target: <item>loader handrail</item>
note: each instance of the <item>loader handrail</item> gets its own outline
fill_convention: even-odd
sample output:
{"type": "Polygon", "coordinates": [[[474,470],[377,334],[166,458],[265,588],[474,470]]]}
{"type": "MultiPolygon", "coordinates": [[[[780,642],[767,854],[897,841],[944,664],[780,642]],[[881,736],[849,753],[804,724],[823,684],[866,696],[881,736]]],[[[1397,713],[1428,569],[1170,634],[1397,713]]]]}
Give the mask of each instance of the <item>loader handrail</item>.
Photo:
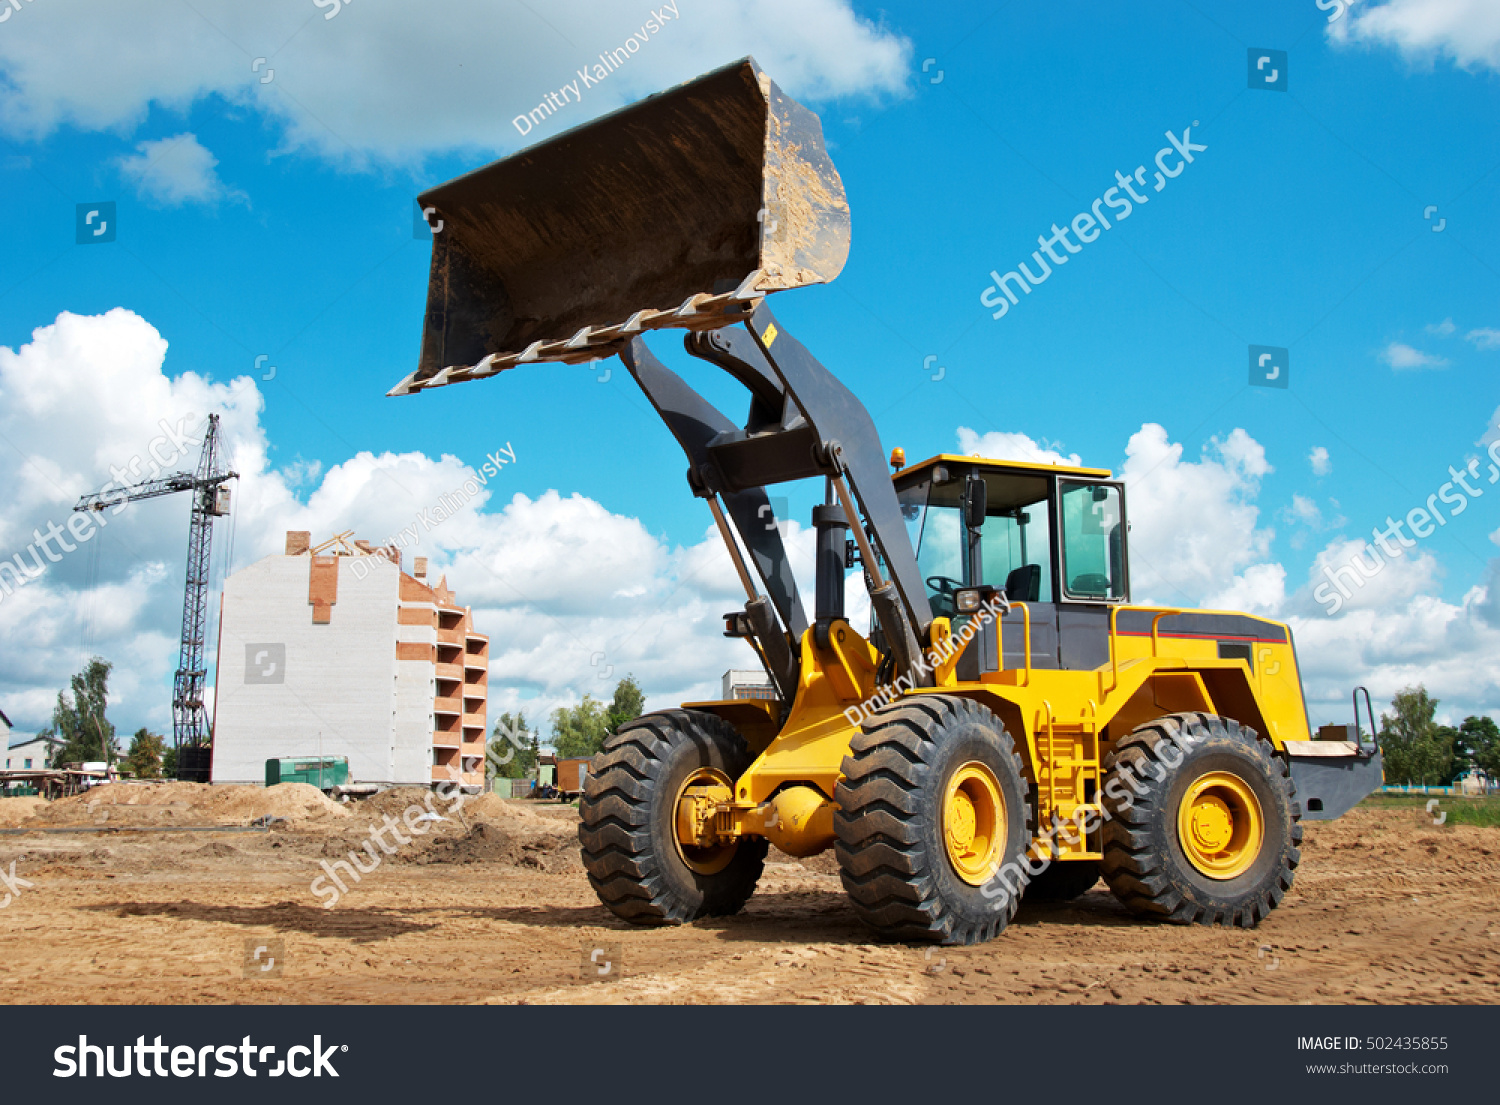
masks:
{"type": "Polygon", "coordinates": [[[1159,623],[1165,617],[1182,614],[1186,612],[1183,608],[1165,608],[1121,604],[1111,607],[1109,626],[1109,640],[1112,680],[1108,692],[1115,690],[1119,686],[1118,614],[1123,610],[1136,610],[1144,612],[1155,612],[1152,622],[1151,636],[1152,646],[1152,659],[1159,658],[1159,623]]]}

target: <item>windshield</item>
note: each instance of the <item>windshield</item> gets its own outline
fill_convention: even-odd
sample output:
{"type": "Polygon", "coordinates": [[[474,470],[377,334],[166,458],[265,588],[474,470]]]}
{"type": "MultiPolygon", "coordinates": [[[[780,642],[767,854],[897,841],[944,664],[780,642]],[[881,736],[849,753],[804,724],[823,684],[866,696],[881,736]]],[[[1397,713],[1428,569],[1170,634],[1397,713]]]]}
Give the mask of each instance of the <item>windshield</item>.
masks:
{"type": "MultiPolygon", "coordinates": [[[[957,494],[944,494],[944,485],[934,485],[929,479],[898,492],[898,497],[925,586],[931,612],[934,616],[953,617],[956,612],[953,595],[959,587],[966,585],[966,542],[961,539],[963,530],[959,500],[957,494]]],[[[961,481],[949,481],[961,488],[961,481]]]]}
{"type": "Polygon", "coordinates": [[[947,469],[947,479],[926,478],[897,491],[933,615],[955,618],[954,592],[959,588],[983,584],[1015,590],[1008,596],[1016,601],[1053,602],[1048,485],[1046,477],[979,470],[986,485],[986,519],[980,531],[980,564],[972,564],[962,519],[963,489],[968,473],[947,469]]]}

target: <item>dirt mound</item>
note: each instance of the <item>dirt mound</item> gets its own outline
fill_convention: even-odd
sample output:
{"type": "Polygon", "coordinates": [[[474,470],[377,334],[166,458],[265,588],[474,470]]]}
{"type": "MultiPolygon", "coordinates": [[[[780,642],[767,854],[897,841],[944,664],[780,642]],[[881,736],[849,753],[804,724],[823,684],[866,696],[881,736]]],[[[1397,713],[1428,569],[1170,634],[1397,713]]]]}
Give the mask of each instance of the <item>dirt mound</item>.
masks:
{"type": "Polygon", "coordinates": [[[253,786],[224,786],[179,782],[147,784],[117,783],[91,789],[85,793],[51,803],[35,813],[28,826],[116,825],[138,827],[177,825],[245,825],[258,818],[276,817],[298,826],[348,818],[349,811],[306,783],[285,783],[269,788],[253,786]]]}
{"type": "Polygon", "coordinates": [[[39,796],[0,798],[0,828],[17,828],[36,814],[39,809],[48,805],[47,800],[39,796]]]}
{"type": "Polygon", "coordinates": [[[356,820],[368,820],[378,824],[385,814],[400,822],[407,808],[415,806],[422,810],[431,810],[443,816],[449,805],[428,788],[417,786],[405,786],[387,789],[371,796],[356,799],[345,807],[356,820]]]}
{"type": "Polygon", "coordinates": [[[549,834],[513,834],[490,822],[480,820],[462,835],[437,837],[426,846],[403,857],[412,863],[421,865],[490,863],[541,871],[551,874],[573,873],[582,870],[576,844],[571,839],[549,834]]]}
{"type": "Polygon", "coordinates": [[[423,864],[443,863],[450,864],[485,862],[514,863],[517,859],[515,844],[511,836],[492,824],[480,822],[461,836],[436,839],[412,857],[412,862],[423,864]]]}
{"type": "Polygon", "coordinates": [[[547,816],[538,812],[523,800],[501,798],[491,792],[465,799],[461,809],[462,815],[471,822],[480,821],[504,826],[513,831],[576,838],[576,822],[547,816]]]}

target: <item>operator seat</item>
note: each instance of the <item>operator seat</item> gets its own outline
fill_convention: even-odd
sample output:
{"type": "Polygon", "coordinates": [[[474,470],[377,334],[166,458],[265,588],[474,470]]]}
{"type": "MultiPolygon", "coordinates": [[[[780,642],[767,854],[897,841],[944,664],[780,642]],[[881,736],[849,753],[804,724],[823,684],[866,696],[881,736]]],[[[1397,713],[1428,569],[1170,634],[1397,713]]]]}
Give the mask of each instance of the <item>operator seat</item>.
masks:
{"type": "Polygon", "coordinates": [[[1039,598],[1041,578],[1041,567],[1035,563],[1014,569],[1008,574],[1004,588],[1007,599],[1014,602],[1037,602],[1039,598]]]}

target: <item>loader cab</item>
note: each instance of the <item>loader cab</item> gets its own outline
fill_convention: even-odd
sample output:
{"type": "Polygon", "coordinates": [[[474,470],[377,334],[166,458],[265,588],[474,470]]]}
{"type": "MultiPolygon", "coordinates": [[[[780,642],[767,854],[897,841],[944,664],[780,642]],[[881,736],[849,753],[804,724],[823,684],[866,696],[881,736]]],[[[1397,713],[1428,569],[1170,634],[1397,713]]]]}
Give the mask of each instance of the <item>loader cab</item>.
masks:
{"type": "MultiPolygon", "coordinates": [[[[1033,660],[1040,666],[1093,666],[1094,656],[1069,655],[1083,637],[1065,630],[1108,618],[1108,607],[1129,602],[1127,531],[1123,486],[1108,470],[994,461],[944,454],[900,470],[893,478],[933,615],[951,618],[956,630],[966,618],[955,608],[956,594],[961,589],[986,586],[1001,590],[1012,603],[1026,603],[1031,608],[1033,660]]],[[[998,635],[987,640],[977,655],[980,670],[994,670],[1003,664],[998,635]]],[[[1024,649],[1018,630],[1005,632],[1004,663],[1024,649]]]]}

